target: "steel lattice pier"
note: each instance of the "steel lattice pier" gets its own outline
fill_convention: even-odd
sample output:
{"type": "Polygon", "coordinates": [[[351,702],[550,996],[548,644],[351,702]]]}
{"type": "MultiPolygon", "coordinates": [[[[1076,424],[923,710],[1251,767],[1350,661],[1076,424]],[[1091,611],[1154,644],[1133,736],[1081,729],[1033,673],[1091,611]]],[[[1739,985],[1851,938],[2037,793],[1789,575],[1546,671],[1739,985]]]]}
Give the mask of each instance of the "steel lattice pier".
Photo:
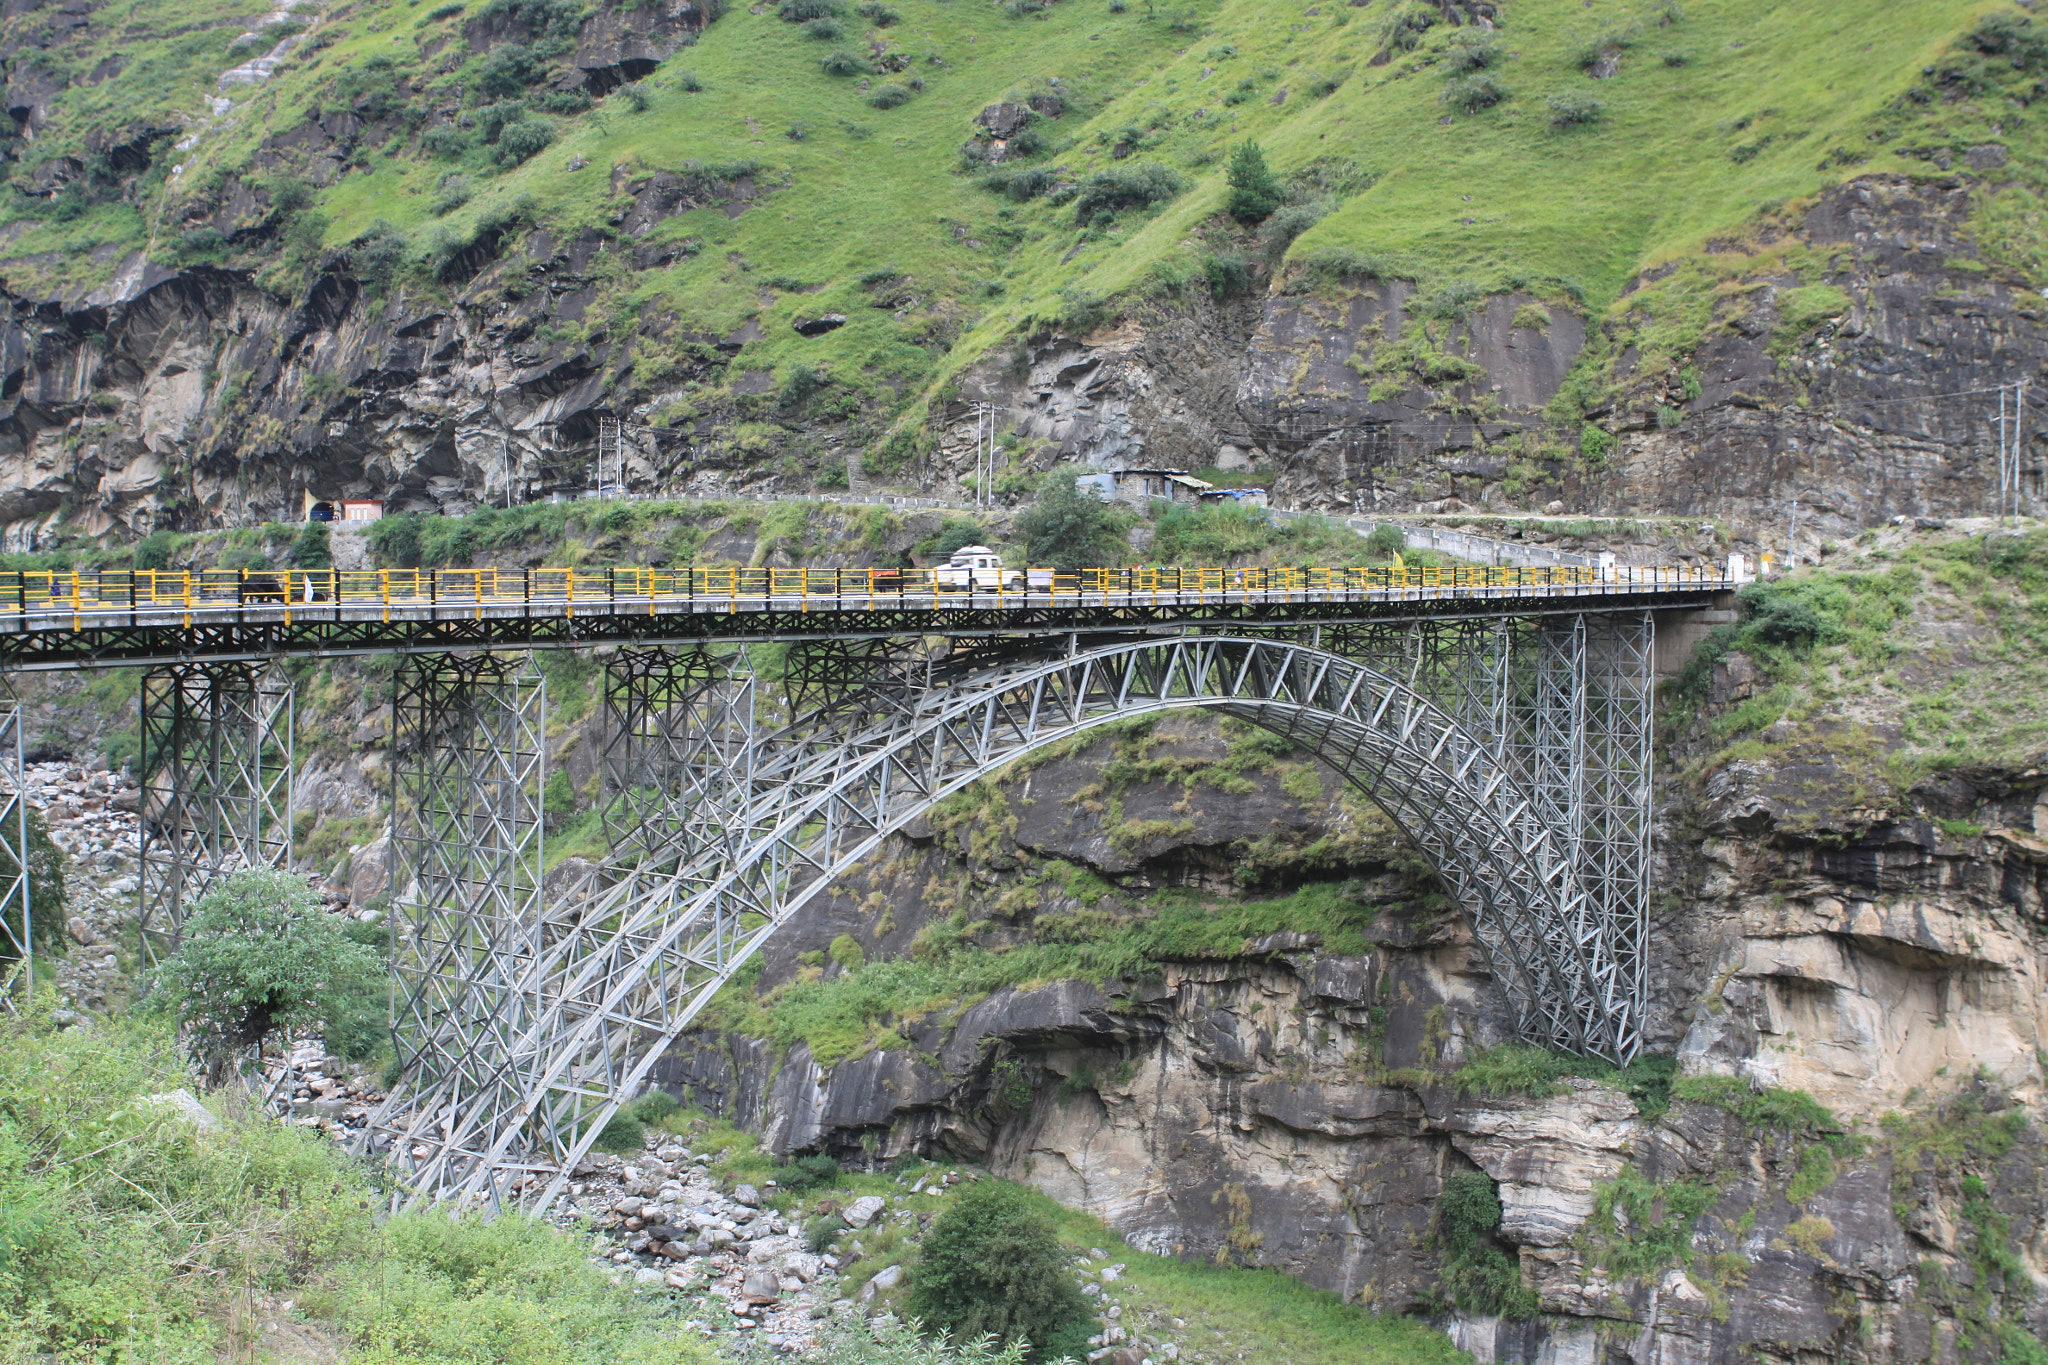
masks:
{"type": "Polygon", "coordinates": [[[187,907],[216,880],[244,867],[279,864],[290,850],[293,778],[293,690],[279,665],[244,662],[198,662],[152,668],[143,677],[140,699],[142,803],[141,814],[142,928],[146,952],[156,953],[177,942],[187,907]]]}
{"type": "Polygon", "coordinates": [[[1261,633],[996,636],[811,642],[791,650],[783,707],[765,705],[742,648],[714,645],[615,650],[606,661],[605,806],[615,857],[542,908],[539,884],[540,686],[486,655],[429,660],[401,673],[396,733],[406,889],[398,1015],[410,1065],[365,1136],[407,1174],[415,1199],[457,1197],[491,1203],[551,1195],[621,1103],[637,1094],[658,1057],[757,947],[816,893],[935,802],[1035,749],[1113,720],[1194,707],[1233,715],[1293,738],[1377,800],[1427,854],[1465,913],[1526,1039],[1623,1062],[1643,1046],[1652,625],[1647,610],[1275,627],[1261,633]]]}

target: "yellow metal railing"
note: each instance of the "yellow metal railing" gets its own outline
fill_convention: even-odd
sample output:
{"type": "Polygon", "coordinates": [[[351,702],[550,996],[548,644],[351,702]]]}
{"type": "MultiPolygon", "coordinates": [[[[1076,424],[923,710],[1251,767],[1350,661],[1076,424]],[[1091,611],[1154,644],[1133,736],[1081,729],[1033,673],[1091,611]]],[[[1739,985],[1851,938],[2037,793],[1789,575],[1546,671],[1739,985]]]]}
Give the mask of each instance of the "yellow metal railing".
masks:
{"type": "Polygon", "coordinates": [[[1555,567],[1166,568],[1145,566],[1075,571],[1006,570],[1003,582],[956,587],[939,570],[655,567],[499,569],[0,571],[0,617],[42,612],[79,614],[353,606],[389,608],[556,606],[570,612],[583,605],[749,604],[780,609],[863,608],[903,603],[937,605],[971,596],[977,604],[1090,598],[1189,603],[1299,595],[1314,597],[1417,593],[1544,595],[1553,592],[1624,592],[1648,588],[1708,590],[1736,585],[1722,569],[1555,567]]]}

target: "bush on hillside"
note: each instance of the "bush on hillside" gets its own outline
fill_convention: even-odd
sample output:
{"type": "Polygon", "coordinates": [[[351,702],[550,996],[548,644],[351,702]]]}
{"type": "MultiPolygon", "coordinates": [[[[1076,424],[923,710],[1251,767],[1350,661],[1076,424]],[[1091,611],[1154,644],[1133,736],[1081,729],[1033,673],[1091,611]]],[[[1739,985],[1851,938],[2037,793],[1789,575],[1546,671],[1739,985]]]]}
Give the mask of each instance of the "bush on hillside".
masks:
{"type": "Polygon", "coordinates": [[[1026,202],[1045,194],[1057,184],[1058,174],[1053,168],[1041,166],[1002,167],[983,177],[981,182],[984,187],[1004,195],[1016,202],[1026,202]]]}
{"type": "Polygon", "coordinates": [[[973,1342],[990,1335],[1003,1344],[1027,1343],[1026,1360],[1056,1358],[1065,1348],[1078,1346],[1095,1330],[1087,1301],[1078,1290],[1051,1221],[1038,1211],[1028,1194],[1012,1186],[982,1181],[963,1188],[934,1222],[911,1274],[910,1310],[929,1327],[957,1342],[973,1342]]]}
{"type": "Polygon", "coordinates": [[[1455,77],[1494,67],[1505,53],[1499,40],[1491,35],[1473,35],[1460,38],[1445,52],[1444,62],[1448,74],[1455,77]]]}
{"type": "Polygon", "coordinates": [[[1481,73],[1448,81],[1442,97],[1445,103],[1464,113],[1474,113],[1498,105],[1508,97],[1509,91],[1490,73],[1481,73]]]}
{"type": "Polygon", "coordinates": [[[497,99],[518,95],[538,80],[546,70],[526,47],[508,44],[495,49],[479,63],[476,80],[477,89],[484,95],[497,99]]]}
{"type": "Polygon", "coordinates": [[[1108,169],[1094,173],[1081,183],[1075,202],[1075,220],[1080,225],[1099,224],[1128,209],[1141,208],[1168,201],[1186,190],[1188,182],[1176,172],[1157,162],[1148,162],[1136,167],[1108,169]]]}
{"type": "Polygon", "coordinates": [[[1548,97],[1547,103],[1550,113],[1549,125],[1552,130],[1557,131],[1598,123],[1604,115],[1604,105],[1598,99],[1574,93],[1548,97]]]}
{"type": "Polygon", "coordinates": [[[836,0],[780,0],[777,9],[777,17],[786,22],[797,23],[836,16],[844,13],[843,5],[836,0]]]}
{"type": "Polygon", "coordinates": [[[1014,528],[1029,566],[1067,571],[1118,564],[1122,558],[1123,542],[1116,528],[1115,513],[1099,499],[1078,490],[1076,471],[1070,467],[1049,470],[1040,482],[1037,500],[1018,517],[1014,528]]]}
{"type": "Polygon", "coordinates": [[[802,1157],[776,1167],[771,1174],[779,1188],[788,1192],[801,1193],[838,1183],[842,1174],[841,1166],[832,1158],[822,1153],[802,1157]]]}
{"type": "Polygon", "coordinates": [[[876,87],[869,97],[868,102],[872,107],[882,110],[894,109],[910,101],[914,94],[906,85],[890,82],[876,87]]]}
{"type": "Polygon", "coordinates": [[[837,77],[847,77],[869,74],[874,70],[869,63],[851,52],[843,50],[836,50],[821,60],[820,65],[824,73],[837,77]]]}
{"type": "Polygon", "coordinates": [[[548,124],[523,119],[506,124],[499,135],[495,156],[499,165],[508,167],[522,163],[551,144],[555,137],[554,129],[548,124]]]}
{"type": "Polygon", "coordinates": [[[349,266],[373,295],[380,295],[388,288],[404,266],[411,244],[405,233],[388,221],[380,218],[374,221],[349,247],[349,266]]]}
{"type": "Polygon", "coordinates": [[[184,922],[180,946],[152,974],[153,1002],[190,1031],[196,1053],[207,1063],[209,1084],[223,1083],[237,1054],[259,1051],[273,1030],[319,1024],[384,982],[384,966],[375,953],[349,936],[345,918],[328,912],[300,878],[271,868],[251,868],[234,874],[199,898],[184,922]]]}

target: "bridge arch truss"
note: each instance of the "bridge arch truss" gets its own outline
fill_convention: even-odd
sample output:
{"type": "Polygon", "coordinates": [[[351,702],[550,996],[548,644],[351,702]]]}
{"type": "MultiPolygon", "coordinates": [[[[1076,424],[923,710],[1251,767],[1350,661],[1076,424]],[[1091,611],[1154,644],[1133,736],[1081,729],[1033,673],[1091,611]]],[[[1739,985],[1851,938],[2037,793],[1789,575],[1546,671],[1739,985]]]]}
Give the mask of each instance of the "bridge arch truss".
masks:
{"type": "MultiPolygon", "coordinates": [[[[518,913],[471,914],[449,869],[402,868],[399,925],[432,958],[401,973],[405,1076],[367,1128],[364,1143],[394,1161],[417,1199],[454,1198],[490,1204],[551,1199],[618,1107],[638,1094],[657,1059],[769,936],[888,837],[937,802],[1035,750],[1116,720],[1195,708],[1231,715],[1292,738],[1381,805],[1430,858],[1464,911],[1525,1039],[1622,1062],[1642,1047],[1650,785],[1650,614],[1634,612],[1313,627],[1267,634],[1075,635],[1026,641],[824,642],[794,647],[785,695],[800,714],[781,723],[741,651],[711,647],[619,650],[608,662],[605,770],[620,860],[518,913]]],[[[468,744],[437,720],[439,739],[411,745],[423,773],[433,766],[433,743],[468,744]]],[[[427,657],[407,668],[457,678],[459,660],[427,657]]]]}

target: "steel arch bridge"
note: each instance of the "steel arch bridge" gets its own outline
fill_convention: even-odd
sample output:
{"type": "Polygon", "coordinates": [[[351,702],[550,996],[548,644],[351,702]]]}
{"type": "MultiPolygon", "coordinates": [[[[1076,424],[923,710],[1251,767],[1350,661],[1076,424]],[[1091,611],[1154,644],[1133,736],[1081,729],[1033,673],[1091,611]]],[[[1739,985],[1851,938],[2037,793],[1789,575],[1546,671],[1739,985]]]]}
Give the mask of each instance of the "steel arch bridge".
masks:
{"type": "MultiPolygon", "coordinates": [[[[637,1094],[660,1054],[765,939],[896,830],[953,792],[1035,750],[1111,721],[1193,707],[1232,715],[1294,739],[1380,803],[1430,856],[1466,913],[1528,1039],[1625,1062],[1641,1045],[1649,778],[1648,615],[1638,613],[1513,627],[1504,622],[1362,630],[1324,641],[1209,635],[1065,642],[1049,657],[972,651],[908,663],[882,650],[840,650],[798,663],[825,703],[767,737],[756,731],[756,685],[736,655],[653,650],[613,661],[614,784],[638,794],[621,823],[635,848],[622,869],[547,907],[489,909],[421,887],[410,905],[415,964],[404,984],[402,1029],[418,1041],[405,1086],[374,1116],[368,1141],[388,1149],[416,1192],[500,1200],[515,1191],[549,1197],[620,1103],[637,1094]],[[1557,791],[1557,763],[1573,789],[1557,791]]],[[[516,677],[496,693],[501,713],[519,709],[516,677]]]]}
{"type": "Polygon", "coordinates": [[[143,663],[145,934],[174,943],[185,904],[219,874],[289,853],[293,707],[281,658],[397,651],[393,707],[394,1021],[405,1073],[360,1140],[400,1168],[416,1200],[545,1203],[671,1042],[766,938],[884,839],[951,793],[1035,750],[1116,719],[1193,708],[1229,714],[1289,737],[1378,802],[1425,852],[1464,911],[1526,1039],[1624,1062],[1643,1045],[1654,609],[1705,605],[1734,582],[1698,571],[1286,571],[1219,577],[1087,580],[1017,595],[884,592],[835,570],[823,595],[776,582],[628,582],[628,593],[540,595],[526,574],[519,599],[477,577],[371,590],[331,581],[336,601],[295,606],[298,583],[187,599],[83,581],[0,594],[0,666],[33,669],[143,663]],[[594,648],[604,662],[603,814],[612,852],[577,885],[543,890],[546,690],[529,650],[594,648]],[[787,646],[779,690],[753,677],[747,650],[763,640],[787,646]]]}

